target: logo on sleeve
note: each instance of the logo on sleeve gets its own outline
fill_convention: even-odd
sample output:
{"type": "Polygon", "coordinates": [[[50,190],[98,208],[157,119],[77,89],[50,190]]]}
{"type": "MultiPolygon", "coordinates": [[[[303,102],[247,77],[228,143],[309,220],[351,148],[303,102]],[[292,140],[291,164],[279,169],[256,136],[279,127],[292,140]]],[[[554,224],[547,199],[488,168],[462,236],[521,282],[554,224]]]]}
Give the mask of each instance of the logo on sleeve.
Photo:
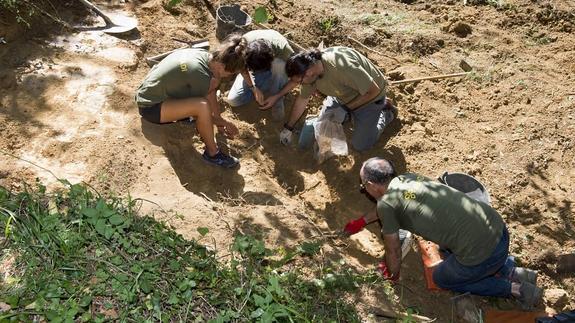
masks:
{"type": "Polygon", "coordinates": [[[181,72],[187,72],[188,70],[187,64],[185,63],[180,63],[180,68],[181,72]]]}

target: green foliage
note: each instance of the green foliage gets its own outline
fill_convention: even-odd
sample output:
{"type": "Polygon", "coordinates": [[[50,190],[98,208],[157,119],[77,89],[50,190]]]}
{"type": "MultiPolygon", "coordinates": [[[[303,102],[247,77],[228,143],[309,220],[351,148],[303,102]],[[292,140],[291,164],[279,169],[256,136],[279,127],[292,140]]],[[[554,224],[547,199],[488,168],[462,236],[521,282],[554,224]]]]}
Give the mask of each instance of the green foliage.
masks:
{"type": "Polygon", "coordinates": [[[16,21],[20,24],[30,27],[30,20],[39,14],[37,8],[32,4],[26,1],[18,0],[0,0],[0,10],[9,12],[15,15],[16,21]]]}
{"type": "MultiPolygon", "coordinates": [[[[155,321],[209,321],[216,322],[243,321],[247,322],[296,321],[300,322],[333,321],[355,322],[359,320],[352,304],[346,302],[344,295],[361,285],[378,281],[376,273],[360,274],[342,264],[319,264],[312,258],[321,248],[321,242],[304,242],[294,250],[283,252],[283,256],[265,247],[263,241],[247,235],[237,235],[231,248],[231,259],[225,263],[220,262],[214,252],[193,240],[187,240],[163,224],[148,216],[138,216],[135,211],[138,206],[137,201],[102,196],[84,186],[63,181],[67,189],[48,194],[42,184],[15,194],[0,186],[0,230],[4,231],[3,251],[0,257],[0,263],[13,258],[10,277],[0,284],[0,299],[11,307],[0,315],[0,322],[19,321],[33,321],[76,322],[110,320],[146,322],[155,321]],[[293,265],[286,269],[283,265],[301,255],[307,266],[293,265]]],[[[210,230],[200,227],[198,231],[203,237],[210,230]]]]}
{"type": "Polygon", "coordinates": [[[253,17],[254,22],[259,23],[267,23],[268,21],[273,19],[273,15],[267,11],[266,7],[262,6],[260,6],[255,9],[252,19],[253,17]]]}
{"type": "Polygon", "coordinates": [[[328,33],[335,27],[339,24],[339,19],[336,17],[326,17],[328,18],[324,18],[319,21],[319,26],[321,30],[324,34],[328,33]]]}
{"type": "Polygon", "coordinates": [[[184,0],[168,0],[167,4],[166,5],[167,8],[172,8],[182,2],[184,0]]]}

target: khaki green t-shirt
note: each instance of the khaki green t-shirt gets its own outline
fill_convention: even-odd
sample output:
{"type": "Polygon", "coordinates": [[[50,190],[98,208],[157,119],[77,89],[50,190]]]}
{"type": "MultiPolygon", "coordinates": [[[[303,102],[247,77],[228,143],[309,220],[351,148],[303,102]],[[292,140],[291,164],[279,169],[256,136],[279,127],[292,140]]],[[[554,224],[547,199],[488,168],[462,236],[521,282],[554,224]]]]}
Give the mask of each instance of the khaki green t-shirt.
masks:
{"type": "Polygon", "coordinates": [[[287,39],[282,35],[278,32],[274,30],[254,30],[242,35],[247,41],[248,43],[259,39],[263,39],[270,42],[274,56],[275,58],[279,58],[285,61],[291,56],[294,52],[287,39]]]}
{"type": "Polygon", "coordinates": [[[462,264],[468,266],[476,265],[487,259],[498,244],[505,225],[500,215],[490,206],[484,203],[476,201],[463,193],[440,183],[415,174],[405,174],[394,178],[390,183],[387,191],[377,202],[377,212],[382,222],[382,234],[391,234],[396,232],[401,228],[409,231],[452,251],[458,261],[462,264]]]}
{"type": "Polygon", "coordinates": [[[317,90],[327,96],[332,96],[337,98],[347,104],[358,96],[366,93],[369,89],[373,81],[380,87],[381,91],[378,96],[366,104],[385,98],[385,92],[386,82],[383,73],[367,58],[352,48],[342,47],[332,47],[324,50],[321,59],[324,69],[323,75],[311,84],[303,84],[300,93],[302,97],[308,98],[317,90]]]}
{"type": "Polygon", "coordinates": [[[208,51],[200,49],[181,49],[167,56],[159,63],[152,68],[136,92],[136,102],[140,108],[149,107],[162,102],[169,98],[176,98],[178,99],[196,97],[205,97],[208,92],[212,75],[208,65],[210,55],[208,51]]]}

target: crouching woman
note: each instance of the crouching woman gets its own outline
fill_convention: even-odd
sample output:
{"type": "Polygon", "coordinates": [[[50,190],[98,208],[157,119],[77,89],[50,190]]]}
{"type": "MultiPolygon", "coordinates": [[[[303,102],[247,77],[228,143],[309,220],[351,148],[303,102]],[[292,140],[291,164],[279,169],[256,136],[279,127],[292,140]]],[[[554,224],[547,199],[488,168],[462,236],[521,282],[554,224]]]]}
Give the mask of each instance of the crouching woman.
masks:
{"type": "Polygon", "coordinates": [[[238,134],[238,130],[236,126],[222,117],[216,95],[221,79],[237,74],[245,68],[245,54],[247,41],[239,36],[232,36],[224,42],[219,49],[211,53],[201,49],[185,49],[179,50],[169,55],[151,69],[138,89],[135,97],[139,110],[140,115],[149,122],[160,124],[168,123],[192,117],[195,121],[197,129],[205,146],[203,157],[208,163],[227,168],[235,167],[240,162],[237,158],[225,154],[219,150],[214,137],[214,124],[230,138],[238,134]]]}

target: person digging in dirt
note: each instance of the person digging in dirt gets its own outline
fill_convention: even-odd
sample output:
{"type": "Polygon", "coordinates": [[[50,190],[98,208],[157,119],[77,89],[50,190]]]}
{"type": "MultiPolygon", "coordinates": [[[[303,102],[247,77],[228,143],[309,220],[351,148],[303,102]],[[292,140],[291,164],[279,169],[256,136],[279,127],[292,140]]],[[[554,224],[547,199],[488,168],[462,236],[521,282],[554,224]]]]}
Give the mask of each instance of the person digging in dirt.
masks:
{"type": "Polygon", "coordinates": [[[266,110],[272,108],[272,116],[274,120],[283,120],[284,116],[284,96],[292,90],[298,84],[293,81],[289,81],[285,71],[285,65],[287,60],[294,52],[287,39],[278,32],[273,30],[255,30],[242,35],[248,42],[246,54],[246,70],[237,76],[228,94],[227,101],[232,107],[237,107],[248,103],[255,99],[260,106],[260,110],[266,110]],[[253,79],[250,75],[251,72],[253,79]]]}
{"type": "Polygon", "coordinates": [[[232,36],[227,39],[218,50],[211,53],[201,49],[185,49],[179,50],[169,55],[158,64],[153,67],[137,90],[135,98],[141,117],[150,122],[160,124],[169,123],[184,119],[191,118],[195,120],[197,129],[206,147],[202,158],[209,163],[226,168],[232,168],[239,164],[239,160],[220,151],[215,141],[213,127],[214,123],[227,137],[232,137],[240,133],[235,125],[221,116],[220,106],[217,101],[216,92],[222,78],[231,76],[244,70],[247,41],[239,36],[232,36]]]}
{"type": "Polygon", "coordinates": [[[280,134],[280,141],[286,145],[291,144],[293,128],[305,110],[312,94],[317,90],[326,96],[320,116],[329,110],[335,117],[333,121],[344,122],[349,114],[354,123],[354,129],[351,141],[353,148],[359,151],[366,151],[375,145],[385,128],[397,115],[397,110],[386,97],[385,93],[386,83],[383,73],[367,58],[352,48],[342,47],[332,47],[324,50],[312,49],[296,54],[289,58],[286,64],[286,72],[291,81],[302,85],[300,94],[295,100],[291,115],[280,134]]]}
{"type": "Polygon", "coordinates": [[[445,259],[433,270],[433,281],[441,288],[462,293],[469,292],[477,295],[503,297],[515,297],[521,304],[524,309],[530,309],[541,300],[542,290],[536,286],[537,271],[515,266],[513,261],[508,261],[509,251],[509,237],[508,230],[501,216],[490,205],[475,200],[463,193],[448,186],[416,174],[397,175],[392,163],[382,158],[374,157],[364,162],[360,170],[361,189],[370,196],[377,199],[377,207],[360,218],[347,223],[343,231],[349,235],[357,233],[370,223],[380,220],[385,248],[385,261],[381,262],[378,267],[384,278],[394,281],[399,279],[401,263],[400,241],[398,231],[402,229],[407,230],[437,244],[444,250],[448,250],[445,259]]]}

